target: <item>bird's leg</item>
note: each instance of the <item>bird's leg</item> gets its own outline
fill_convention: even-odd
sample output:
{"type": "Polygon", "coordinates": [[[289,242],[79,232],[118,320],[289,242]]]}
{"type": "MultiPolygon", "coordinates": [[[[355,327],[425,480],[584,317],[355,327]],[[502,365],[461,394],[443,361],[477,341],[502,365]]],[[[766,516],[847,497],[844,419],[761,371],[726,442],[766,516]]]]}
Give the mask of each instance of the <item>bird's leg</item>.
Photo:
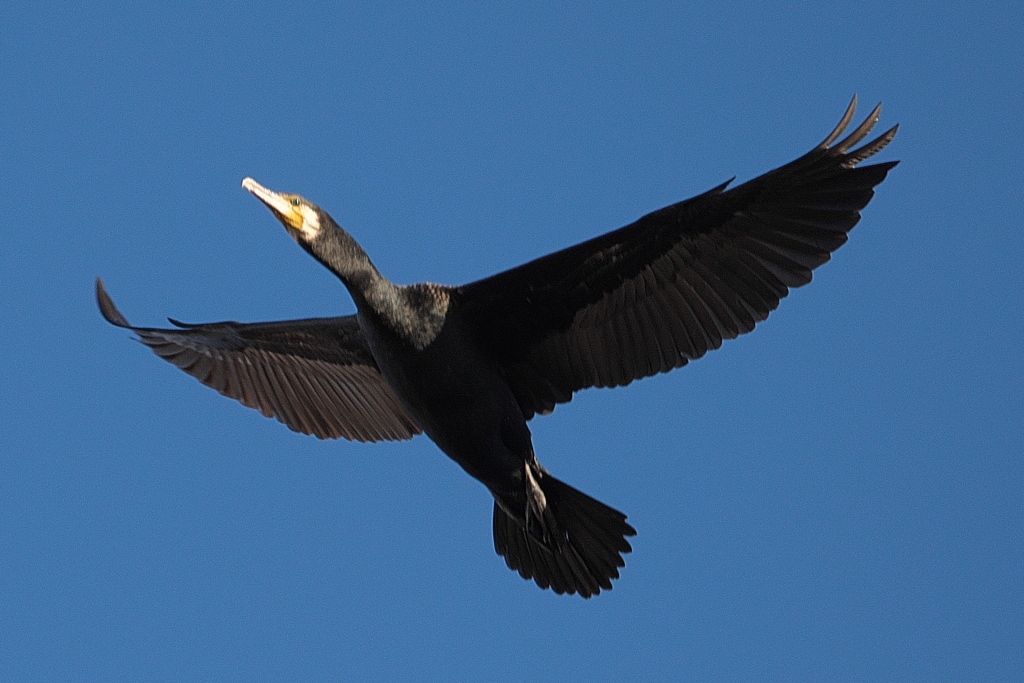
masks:
{"type": "Polygon", "coordinates": [[[555,517],[554,513],[540,484],[540,479],[546,475],[546,471],[534,460],[526,462],[524,466],[527,503],[525,511],[525,527],[527,532],[535,537],[545,548],[554,551],[563,544],[566,539],[564,532],[555,517]]]}
{"type": "Polygon", "coordinates": [[[542,528],[545,526],[543,522],[547,508],[547,504],[546,497],[541,488],[531,466],[532,463],[528,461],[524,463],[525,477],[525,482],[527,502],[526,511],[526,523],[528,530],[532,525],[531,523],[535,518],[542,528]]]}

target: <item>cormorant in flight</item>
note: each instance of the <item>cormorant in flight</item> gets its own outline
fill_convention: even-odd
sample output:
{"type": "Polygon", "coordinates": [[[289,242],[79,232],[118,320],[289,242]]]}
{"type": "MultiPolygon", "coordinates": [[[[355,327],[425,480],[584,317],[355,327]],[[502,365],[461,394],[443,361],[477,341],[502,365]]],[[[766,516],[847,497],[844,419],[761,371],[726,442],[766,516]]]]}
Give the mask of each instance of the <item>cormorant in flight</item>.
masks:
{"type": "Polygon", "coordinates": [[[277,193],[246,177],[242,185],[264,203],[299,244],[340,279],[356,302],[356,315],[263,323],[174,324],[180,329],[132,327],[96,280],[100,311],[110,323],[133,330],[155,353],[223,394],[309,435],[365,441],[407,439],[422,432],[494,495],[493,528],[495,549],[510,567],[543,588],[589,597],[611,588],[635,532],[624,515],[551,476],[536,459],[527,422],[588,387],[615,387],[684,365],[762,322],[791,288],[803,286],[841,244],[895,161],[856,167],[894,139],[896,127],[856,149],[878,119],[878,107],[846,138],[836,143],[855,113],[855,97],[836,129],[817,147],[794,161],[730,190],[727,182],[693,198],[655,211],[620,229],[458,288],[434,284],[395,285],[379,273],[361,247],[322,209],[298,195],[277,193]]]}

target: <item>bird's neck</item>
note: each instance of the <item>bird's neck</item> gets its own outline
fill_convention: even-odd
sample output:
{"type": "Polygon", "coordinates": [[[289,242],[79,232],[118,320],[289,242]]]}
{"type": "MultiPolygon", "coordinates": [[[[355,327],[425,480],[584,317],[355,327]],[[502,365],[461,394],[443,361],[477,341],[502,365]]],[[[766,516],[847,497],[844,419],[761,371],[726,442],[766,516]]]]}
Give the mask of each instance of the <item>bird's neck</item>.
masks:
{"type": "Polygon", "coordinates": [[[344,282],[359,307],[367,306],[374,310],[381,310],[393,307],[392,301],[396,298],[396,286],[380,274],[360,245],[346,231],[334,224],[329,223],[323,227],[323,232],[307,247],[310,253],[344,282]]]}
{"type": "Polygon", "coordinates": [[[378,271],[365,252],[349,234],[335,224],[325,226],[325,233],[309,246],[309,251],[343,282],[361,311],[371,314],[409,344],[422,350],[433,340],[443,324],[448,304],[447,293],[422,296],[433,286],[425,285],[400,286],[391,282],[378,271]]]}

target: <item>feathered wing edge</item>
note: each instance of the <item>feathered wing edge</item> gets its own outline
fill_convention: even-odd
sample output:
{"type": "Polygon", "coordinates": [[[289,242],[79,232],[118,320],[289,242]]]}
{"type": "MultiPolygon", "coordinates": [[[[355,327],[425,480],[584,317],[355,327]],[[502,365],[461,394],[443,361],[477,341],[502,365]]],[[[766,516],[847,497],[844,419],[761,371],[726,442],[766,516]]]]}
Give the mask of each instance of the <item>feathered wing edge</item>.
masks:
{"type": "Polygon", "coordinates": [[[132,327],[116,307],[98,277],[95,293],[100,310],[107,322],[136,332],[140,341],[161,357],[222,394],[279,421],[295,431],[325,439],[341,437],[358,441],[403,440],[420,433],[420,429],[408,416],[373,361],[354,316],[249,324],[229,322],[193,326],[171,320],[182,329],[132,327]]]}

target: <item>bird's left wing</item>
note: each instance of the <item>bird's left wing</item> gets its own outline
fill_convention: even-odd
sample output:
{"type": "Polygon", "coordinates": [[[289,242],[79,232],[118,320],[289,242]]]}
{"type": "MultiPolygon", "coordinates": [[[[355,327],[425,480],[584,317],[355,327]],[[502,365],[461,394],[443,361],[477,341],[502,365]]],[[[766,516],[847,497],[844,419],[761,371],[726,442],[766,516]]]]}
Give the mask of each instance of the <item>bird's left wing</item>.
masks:
{"type": "Polygon", "coordinates": [[[856,103],[855,97],[837,128],[814,150],[790,163],[727,191],[727,183],[690,199],[658,210],[623,228],[454,290],[453,301],[482,350],[500,367],[527,419],[571,399],[573,392],[591,386],[617,386],[686,364],[763,321],[790,289],[810,282],[812,272],[843,244],[878,185],[897,161],[857,167],[858,163],[882,149],[895,135],[896,127],[856,149],[878,119],[879,107],[845,139],[835,142],[850,123],[856,103]]]}
{"type": "Polygon", "coordinates": [[[217,391],[286,424],[290,429],[325,439],[342,437],[356,441],[407,440],[421,431],[407,414],[379,370],[354,316],[247,324],[231,322],[192,325],[170,320],[181,329],[134,327],[120,314],[98,278],[95,291],[100,309],[107,322],[135,331],[142,342],[160,356],[217,391]]]}

